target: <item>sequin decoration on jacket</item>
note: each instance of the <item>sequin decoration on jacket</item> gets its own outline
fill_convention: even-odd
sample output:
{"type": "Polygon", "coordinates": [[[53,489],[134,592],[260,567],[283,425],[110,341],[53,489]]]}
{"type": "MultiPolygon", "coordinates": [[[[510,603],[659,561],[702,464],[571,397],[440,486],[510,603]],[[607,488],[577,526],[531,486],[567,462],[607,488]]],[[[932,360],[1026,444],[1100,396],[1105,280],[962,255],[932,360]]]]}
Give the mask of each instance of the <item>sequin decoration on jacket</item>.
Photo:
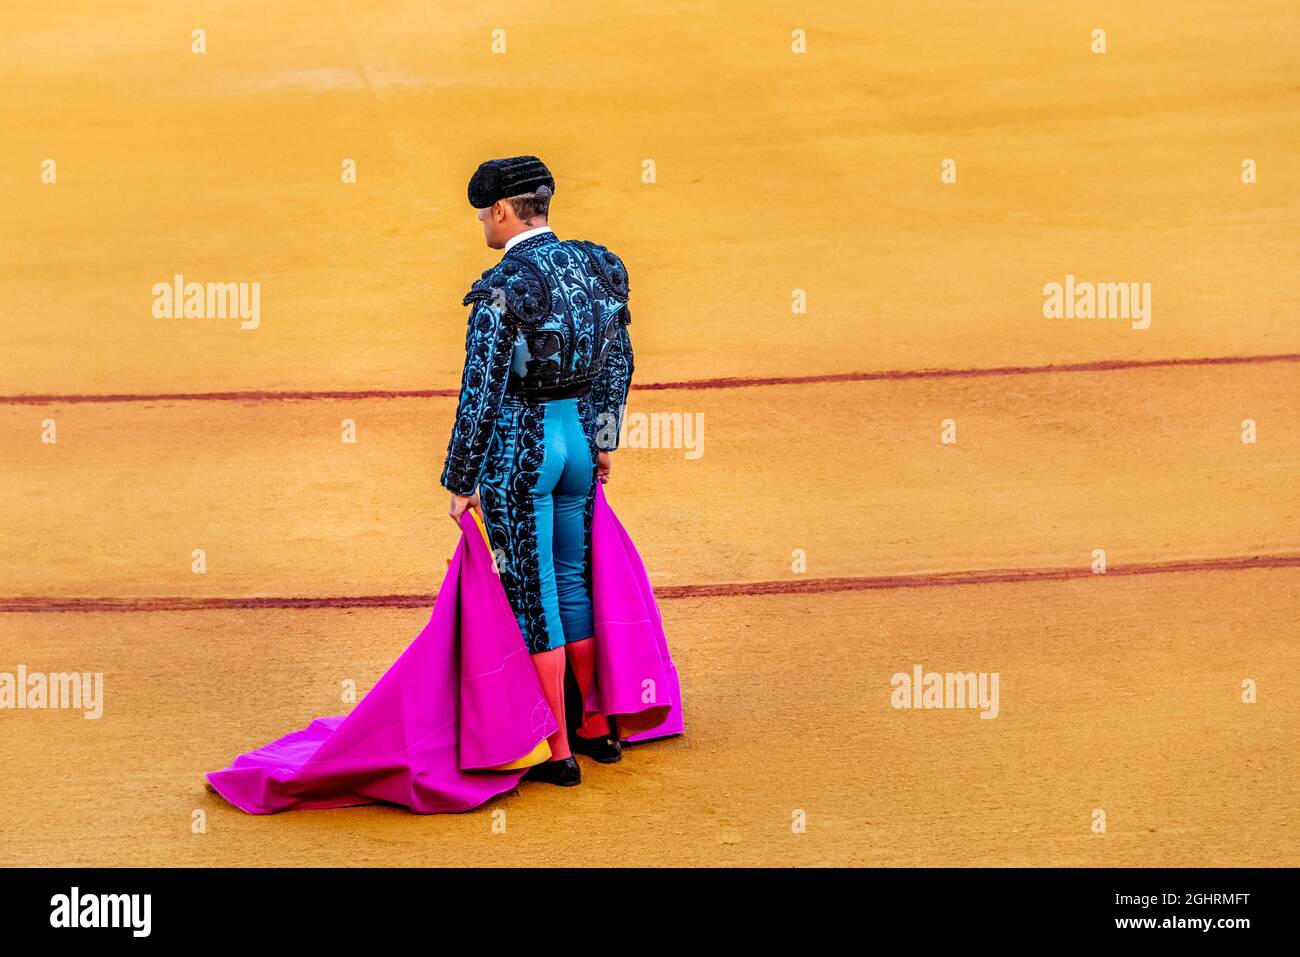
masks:
{"type": "Polygon", "coordinates": [[[630,322],[628,274],[620,258],[601,245],[581,240],[560,240],[550,231],[519,242],[475,282],[463,302],[471,307],[465,343],[466,355],[457,410],[440,484],[455,494],[469,495],[478,484],[505,394],[529,401],[587,395],[585,430],[599,450],[617,449],[625,404],[633,372],[633,353],[627,326],[630,322]]]}

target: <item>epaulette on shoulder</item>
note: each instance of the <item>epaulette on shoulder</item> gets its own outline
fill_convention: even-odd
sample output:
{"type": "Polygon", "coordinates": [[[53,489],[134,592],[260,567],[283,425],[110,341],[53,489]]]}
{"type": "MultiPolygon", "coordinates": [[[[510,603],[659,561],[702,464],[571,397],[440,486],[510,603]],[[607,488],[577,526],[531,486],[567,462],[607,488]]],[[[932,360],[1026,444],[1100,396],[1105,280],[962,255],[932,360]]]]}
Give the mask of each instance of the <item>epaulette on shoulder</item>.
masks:
{"type": "Polygon", "coordinates": [[[630,287],[628,273],[622,259],[604,246],[587,240],[577,240],[576,243],[587,256],[591,263],[596,276],[608,293],[620,301],[625,302],[629,299],[630,287]]]}
{"type": "Polygon", "coordinates": [[[463,299],[464,306],[477,301],[489,301],[521,322],[532,323],[544,318],[549,312],[549,289],[544,276],[537,266],[522,258],[507,257],[496,265],[484,271],[463,299]]]}

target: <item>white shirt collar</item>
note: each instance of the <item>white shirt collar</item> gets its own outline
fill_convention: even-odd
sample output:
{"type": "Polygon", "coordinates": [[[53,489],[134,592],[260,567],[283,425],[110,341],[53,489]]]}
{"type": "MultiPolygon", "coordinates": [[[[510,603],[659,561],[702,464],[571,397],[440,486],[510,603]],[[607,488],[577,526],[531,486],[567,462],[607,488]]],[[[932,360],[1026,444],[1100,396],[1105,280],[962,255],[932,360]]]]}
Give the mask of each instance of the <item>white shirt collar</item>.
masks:
{"type": "Polygon", "coordinates": [[[519,233],[507,240],[503,251],[507,252],[516,244],[524,240],[543,233],[554,231],[548,226],[539,226],[519,233]]]}

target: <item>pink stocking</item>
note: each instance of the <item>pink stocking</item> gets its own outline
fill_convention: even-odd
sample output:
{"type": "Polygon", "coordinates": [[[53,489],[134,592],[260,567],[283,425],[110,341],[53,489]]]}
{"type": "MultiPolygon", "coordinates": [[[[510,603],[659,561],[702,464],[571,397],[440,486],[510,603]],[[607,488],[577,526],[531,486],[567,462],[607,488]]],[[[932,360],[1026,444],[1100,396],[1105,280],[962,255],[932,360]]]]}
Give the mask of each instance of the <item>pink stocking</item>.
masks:
{"type": "MultiPolygon", "coordinates": [[[[590,637],[585,639],[567,644],[569,659],[573,664],[575,675],[584,703],[595,676],[594,641],[590,637]]],[[[585,738],[595,738],[610,735],[611,731],[606,717],[600,712],[586,714],[584,706],[584,720],[577,730],[578,735],[585,738]]]]}
{"type": "Polygon", "coordinates": [[[564,646],[532,654],[531,658],[538,673],[545,698],[559,724],[559,729],[547,739],[552,753],[551,760],[561,760],[570,757],[572,753],[568,743],[565,713],[565,700],[564,683],[566,660],[564,646]]]}

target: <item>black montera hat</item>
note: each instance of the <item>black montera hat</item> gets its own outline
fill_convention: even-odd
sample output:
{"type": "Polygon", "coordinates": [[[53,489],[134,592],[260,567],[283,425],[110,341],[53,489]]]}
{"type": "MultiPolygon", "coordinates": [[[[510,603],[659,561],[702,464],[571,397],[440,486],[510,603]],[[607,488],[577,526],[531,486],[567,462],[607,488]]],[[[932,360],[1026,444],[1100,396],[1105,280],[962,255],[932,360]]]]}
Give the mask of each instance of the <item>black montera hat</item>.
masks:
{"type": "Polygon", "coordinates": [[[544,185],[555,191],[554,179],[549,170],[541,160],[534,156],[519,156],[510,158],[489,160],[480,165],[470,180],[468,187],[468,200],[475,209],[485,208],[504,198],[533,192],[544,185]]]}

